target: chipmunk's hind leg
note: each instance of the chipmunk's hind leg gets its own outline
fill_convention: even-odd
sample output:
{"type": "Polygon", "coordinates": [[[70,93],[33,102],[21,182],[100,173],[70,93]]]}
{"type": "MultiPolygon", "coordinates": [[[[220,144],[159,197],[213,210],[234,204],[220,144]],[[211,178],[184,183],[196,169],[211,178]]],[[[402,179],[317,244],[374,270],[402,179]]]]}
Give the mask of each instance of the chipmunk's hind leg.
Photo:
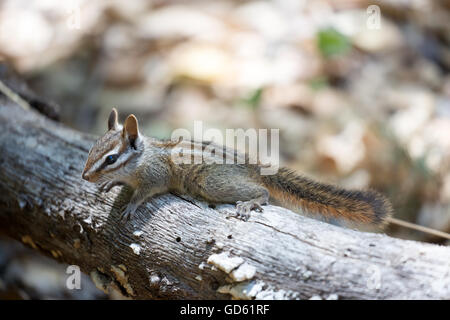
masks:
{"type": "Polygon", "coordinates": [[[248,220],[251,210],[263,211],[262,206],[268,204],[269,196],[268,190],[263,186],[242,177],[231,177],[221,178],[217,176],[211,176],[206,179],[207,182],[205,188],[202,188],[201,194],[204,199],[216,203],[220,202],[227,203],[236,204],[236,213],[239,218],[243,220],[248,220]]]}
{"type": "Polygon", "coordinates": [[[250,216],[250,212],[253,210],[257,211],[262,212],[263,210],[262,206],[268,204],[268,192],[264,189],[267,193],[267,194],[264,193],[263,195],[255,199],[253,199],[246,201],[237,201],[236,204],[236,209],[237,217],[238,217],[243,220],[246,221],[248,220],[250,216]]]}

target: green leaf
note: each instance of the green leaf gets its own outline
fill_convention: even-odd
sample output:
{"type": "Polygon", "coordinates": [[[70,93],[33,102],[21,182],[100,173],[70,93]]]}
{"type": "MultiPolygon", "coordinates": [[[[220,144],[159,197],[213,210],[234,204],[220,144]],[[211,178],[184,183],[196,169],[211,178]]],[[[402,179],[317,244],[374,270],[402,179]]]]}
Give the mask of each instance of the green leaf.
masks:
{"type": "Polygon", "coordinates": [[[261,88],[258,89],[254,91],[253,91],[249,98],[244,99],[244,102],[251,108],[255,109],[259,107],[261,101],[263,89],[261,88]]]}
{"type": "Polygon", "coordinates": [[[327,58],[334,56],[341,55],[347,53],[351,48],[351,43],[349,39],[344,35],[339,32],[335,29],[330,27],[330,28],[323,29],[318,32],[317,37],[318,46],[322,54],[327,58]]]}
{"type": "Polygon", "coordinates": [[[328,87],[328,79],[324,76],[321,76],[314,78],[309,81],[309,84],[312,89],[317,91],[324,88],[328,87]]]}

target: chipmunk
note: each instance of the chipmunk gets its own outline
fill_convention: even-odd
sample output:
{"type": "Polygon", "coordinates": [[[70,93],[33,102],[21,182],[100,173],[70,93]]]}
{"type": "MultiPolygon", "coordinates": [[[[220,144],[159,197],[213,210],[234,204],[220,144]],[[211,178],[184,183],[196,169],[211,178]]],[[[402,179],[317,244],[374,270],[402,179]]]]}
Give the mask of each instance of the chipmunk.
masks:
{"type": "Polygon", "coordinates": [[[114,186],[124,184],[130,186],[134,191],[129,202],[122,210],[121,219],[129,219],[144,200],[157,194],[171,192],[178,194],[187,194],[213,204],[224,203],[236,204],[237,217],[247,221],[252,210],[263,211],[262,206],[266,205],[271,197],[285,204],[301,208],[305,211],[317,214],[327,218],[344,219],[350,222],[379,226],[383,226],[392,214],[391,203],[382,195],[372,190],[347,190],[331,185],[317,182],[302,176],[287,168],[280,168],[275,175],[260,175],[261,164],[219,164],[215,163],[185,164],[173,161],[172,156],[175,147],[189,149],[193,146],[203,151],[205,144],[188,141],[163,141],[142,135],[139,131],[137,118],[132,114],[127,117],[123,126],[119,124],[117,111],[113,108],[108,120],[108,130],[105,135],[98,139],[90,151],[82,176],[87,181],[97,183],[101,191],[107,192],[114,186]]]}

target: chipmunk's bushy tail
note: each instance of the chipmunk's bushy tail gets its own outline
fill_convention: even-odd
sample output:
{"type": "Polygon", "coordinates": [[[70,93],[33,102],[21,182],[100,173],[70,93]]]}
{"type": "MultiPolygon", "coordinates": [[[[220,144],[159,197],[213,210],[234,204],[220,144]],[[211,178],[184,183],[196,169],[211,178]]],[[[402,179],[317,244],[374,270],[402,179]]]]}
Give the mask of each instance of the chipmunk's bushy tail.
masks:
{"type": "Polygon", "coordinates": [[[264,185],[269,189],[271,196],[278,200],[301,208],[307,213],[318,214],[327,218],[345,219],[349,222],[383,226],[392,214],[392,208],[388,199],[374,190],[345,190],[332,185],[320,183],[299,175],[287,168],[280,168],[277,174],[262,177],[264,185]]]}

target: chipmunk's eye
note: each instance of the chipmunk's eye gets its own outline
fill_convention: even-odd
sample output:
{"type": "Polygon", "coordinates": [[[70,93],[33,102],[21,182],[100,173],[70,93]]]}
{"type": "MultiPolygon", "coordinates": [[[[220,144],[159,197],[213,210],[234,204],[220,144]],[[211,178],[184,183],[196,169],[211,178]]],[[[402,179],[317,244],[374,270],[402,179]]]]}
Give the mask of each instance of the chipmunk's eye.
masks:
{"type": "Polygon", "coordinates": [[[112,154],[114,155],[110,155],[106,157],[105,161],[106,165],[109,165],[114,163],[114,161],[115,163],[118,157],[118,154],[112,154]]]}

